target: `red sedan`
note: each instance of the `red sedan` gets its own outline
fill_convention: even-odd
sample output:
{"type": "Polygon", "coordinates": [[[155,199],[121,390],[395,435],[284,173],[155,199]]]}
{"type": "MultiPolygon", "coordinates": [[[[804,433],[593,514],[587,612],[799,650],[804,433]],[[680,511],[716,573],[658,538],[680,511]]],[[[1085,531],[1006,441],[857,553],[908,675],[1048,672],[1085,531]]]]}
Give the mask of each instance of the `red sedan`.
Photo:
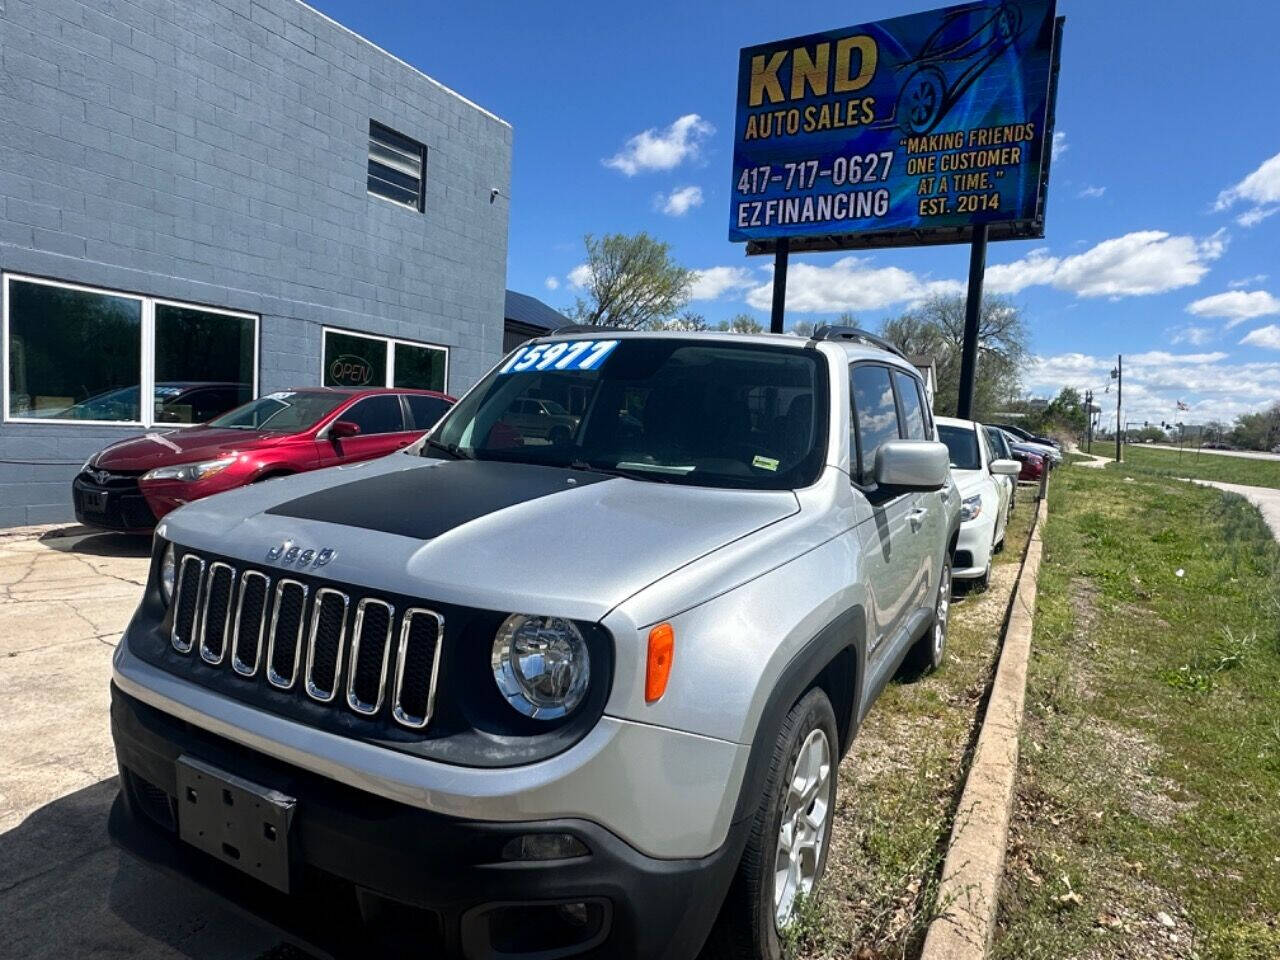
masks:
{"type": "Polygon", "coordinates": [[[199,425],[183,429],[166,430],[115,443],[89,459],[72,483],[76,518],[85,525],[127,532],[149,532],[163,515],[185,503],[260,480],[382,456],[415,442],[455,402],[452,397],[433,391],[375,389],[301,388],[268,394],[199,425]]]}

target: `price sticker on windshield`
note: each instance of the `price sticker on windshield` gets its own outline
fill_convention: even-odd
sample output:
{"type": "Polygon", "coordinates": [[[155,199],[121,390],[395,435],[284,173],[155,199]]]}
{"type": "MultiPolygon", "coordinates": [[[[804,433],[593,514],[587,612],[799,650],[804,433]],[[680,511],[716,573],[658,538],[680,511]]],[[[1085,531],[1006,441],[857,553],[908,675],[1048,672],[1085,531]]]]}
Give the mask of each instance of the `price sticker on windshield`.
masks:
{"type": "Polygon", "coordinates": [[[619,345],[619,340],[585,340],[581,341],[563,341],[520,346],[498,370],[498,374],[530,372],[593,370],[598,368],[609,355],[619,345]]]}

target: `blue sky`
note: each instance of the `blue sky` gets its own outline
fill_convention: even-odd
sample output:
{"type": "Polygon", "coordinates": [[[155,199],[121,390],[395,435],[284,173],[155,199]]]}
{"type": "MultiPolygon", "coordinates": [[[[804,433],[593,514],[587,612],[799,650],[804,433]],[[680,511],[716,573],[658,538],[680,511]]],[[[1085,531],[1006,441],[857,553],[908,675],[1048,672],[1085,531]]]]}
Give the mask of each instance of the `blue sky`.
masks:
{"type": "MultiPolygon", "coordinates": [[[[1059,0],[1067,19],[1057,117],[1059,146],[1052,169],[1045,240],[993,243],[989,253],[988,287],[1009,292],[1024,309],[1038,361],[1028,369],[1027,387],[1042,395],[1062,385],[1101,386],[1118,352],[1126,355],[1126,417],[1172,418],[1178,398],[1192,405],[1187,422],[1230,417],[1280,400],[1280,214],[1280,89],[1275,50],[1280,4],[1255,0],[1059,0]]],[[[770,259],[745,257],[741,246],[727,241],[737,49],[745,45],[929,9],[938,3],[890,0],[841,5],[811,2],[652,2],[646,4],[396,0],[317,0],[316,7],[512,123],[514,132],[508,285],[563,308],[573,301],[572,269],[582,262],[582,234],[646,230],[671,244],[679,261],[700,272],[695,308],[713,321],[746,311],[767,322],[770,259]]],[[[901,311],[930,290],[951,288],[966,276],[967,247],[956,246],[792,257],[788,320],[829,318],[848,308],[868,327],[901,311]]]]}

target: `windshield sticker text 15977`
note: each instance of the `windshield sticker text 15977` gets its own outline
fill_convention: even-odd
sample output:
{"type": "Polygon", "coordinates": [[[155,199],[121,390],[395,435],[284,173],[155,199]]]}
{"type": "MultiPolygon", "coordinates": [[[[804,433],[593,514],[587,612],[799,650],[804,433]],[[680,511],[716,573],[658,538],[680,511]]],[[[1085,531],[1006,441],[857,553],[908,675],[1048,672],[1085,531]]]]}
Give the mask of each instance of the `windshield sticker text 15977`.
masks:
{"type": "Polygon", "coordinates": [[[581,341],[564,341],[520,346],[498,370],[498,374],[595,369],[618,345],[618,340],[585,340],[581,341]]]}

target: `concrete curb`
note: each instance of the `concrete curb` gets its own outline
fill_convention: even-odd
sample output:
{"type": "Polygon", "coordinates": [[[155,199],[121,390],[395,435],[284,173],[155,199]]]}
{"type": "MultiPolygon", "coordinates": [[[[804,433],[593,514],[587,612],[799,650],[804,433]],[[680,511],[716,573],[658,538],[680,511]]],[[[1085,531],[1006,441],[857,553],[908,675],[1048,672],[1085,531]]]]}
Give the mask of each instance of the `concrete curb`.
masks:
{"type": "Polygon", "coordinates": [[[938,901],[942,914],[930,924],[920,960],[979,960],[986,955],[993,935],[1005,857],[1017,763],[1042,545],[1041,532],[1047,516],[1047,500],[1041,500],[1015,590],[995,678],[971,765],[961,797],[943,869],[938,901]]]}

